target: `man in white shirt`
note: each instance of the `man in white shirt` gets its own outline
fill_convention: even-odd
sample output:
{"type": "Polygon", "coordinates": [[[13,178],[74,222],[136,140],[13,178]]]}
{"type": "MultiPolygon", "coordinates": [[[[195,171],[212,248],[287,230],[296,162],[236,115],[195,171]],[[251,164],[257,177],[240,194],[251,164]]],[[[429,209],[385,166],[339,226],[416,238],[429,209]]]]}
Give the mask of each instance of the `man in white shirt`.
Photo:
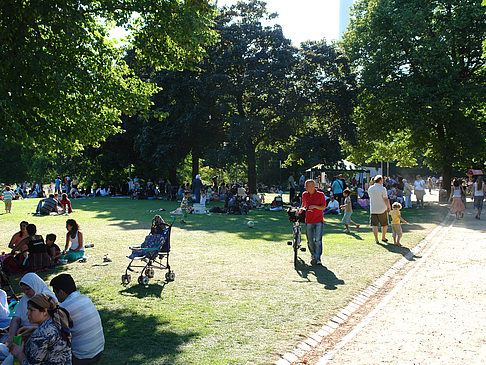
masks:
{"type": "Polygon", "coordinates": [[[331,196],[324,211],[323,212],[324,215],[329,214],[335,214],[335,215],[339,214],[339,202],[336,200],[335,199],[333,195],[331,195],[331,196]]]}
{"type": "Polygon", "coordinates": [[[378,235],[378,225],[382,226],[381,227],[382,235],[382,241],[386,243],[387,242],[386,235],[389,219],[388,214],[391,209],[386,189],[383,185],[383,177],[380,175],[376,175],[374,179],[374,184],[368,189],[368,193],[370,200],[370,224],[372,228],[375,238],[375,242],[379,244],[378,235]]]}
{"type": "Polygon", "coordinates": [[[59,301],[61,307],[65,308],[69,313],[73,322],[73,326],[71,330],[72,338],[71,350],[72,352],[72,365],[79,365],[96,364],[100,360],[104,347],[105,342],[101,320],[98,312],[91,300],[86,296],[77,291],[75,283],[72,277],[68,274],[60,274],[52,279],[50,284],[53,288],[53,291],[59,301]]]}
{"type": "Polygon", "coordinates": [[[422,179],[420,175],[417,175],[414,184],[414,193],[416,197],[417,201],[417,208],[421,208],[420,207],[424,208],[424,198],[426,185],[424,180],[422,179]]]}

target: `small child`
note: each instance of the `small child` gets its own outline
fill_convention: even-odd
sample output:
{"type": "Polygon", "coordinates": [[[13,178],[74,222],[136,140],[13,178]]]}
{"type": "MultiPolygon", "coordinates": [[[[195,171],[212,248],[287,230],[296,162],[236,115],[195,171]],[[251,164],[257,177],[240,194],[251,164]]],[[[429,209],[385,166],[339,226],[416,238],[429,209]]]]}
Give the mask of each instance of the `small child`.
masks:
{"type": "Polygon", "coordinates": [[[391,222],[393,235],[394,245],[398,246],[402,246],[400,243],[400,241],[402,234],[401,222],[408,224],[408,222],[404,220],[401,216],[400,211],[402,207],[402,206],[399,202],[395,202],[392,206],[392,210],[390,213],[392,220],[391,222]]]}
{"type": "Polygon", "coordinates": [[[344,210],[344,215],[342,221],[346,228],[344,232],[346,233],[350,233],[349,226],[349,224],[352,224],[356,226],[357,231],[358,233],[360,225],[351,220],[352,210],[352,204],[350,196],[351,192],[347,188],[343,191],[344,199],[345,197],[344,204],[340,206],[340,209],[344,210]]]}
{"type": "Polygon", "coordinates": [[[56,235],[51,233],[46,236],[46,244],[48,247],[48,253],[51,258],[53,262],[57,262],[61,256],[62,252],[58,245],[55,244],[56,239],[56,235]]]}
{"type": "Polygon", "coordinates": [[[183,218],[181,219],[181,223],[185,224],[187,223],[185,219],[187,218],[187,214],[190,213],[191,213],[192,209],[193,208],[188,205],[188,201],[190,196],[190,191],[185,191],[184,196],[184,197],[181,202],[180,208],[181,208],[183,214],[183,218]]]}

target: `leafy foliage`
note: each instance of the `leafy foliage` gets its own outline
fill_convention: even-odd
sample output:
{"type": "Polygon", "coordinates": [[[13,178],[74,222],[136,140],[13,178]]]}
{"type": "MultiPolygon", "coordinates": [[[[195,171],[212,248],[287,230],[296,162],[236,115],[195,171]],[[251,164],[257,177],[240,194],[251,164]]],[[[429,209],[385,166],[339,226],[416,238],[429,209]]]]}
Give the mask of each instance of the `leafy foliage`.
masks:
{"type": "Polygon", "coordinates": [[[0,3],[0,121],[2,135],[7,141],[26,144],[49,151],[77,151],[86,145],[95,143],[118,131],[121,112],[128,115],[149,110],[150,97],[156,89],[153,84],[141,81],[121,59],[122,51],[115,48],[107,38],[107,30],[110,24],[124,25],[134,31],[133,42],[137,55],[143,54],[143,59],[153,65],[178,68],[185,67],[203,55],[201,46],[214,40],[214,32],[209,29],[212,7],[205,1],[154,0],[150,1],[133,0],[67,1],[45,1],[35,0],[22,2],[7,0],[0,3]],[[131,17],[134,12],[139,15],[135,18],[131,17]]]}
{"type": "Polygon", "coordinates": [[[482,44],[486,38],[486,16],[480,0],[469,1],[449,0],[382,0],[361,0],[354,6],[354,17],[344,38],[343,46],[360,76],[359,106],[354,115],[359,127],[360,146],[366,146],[358,154],[370,155],[368,141],[373,141],[372,146],[394,152],[391,157],[409,163],[411,154],[425,155],[427,164],[432,168],[442,168],[446,187],[453,166],[460,167],[470,166],[480,156],[484,161],[485,145],[484,121],[485,69],[482,44]],[[400,149],[394,149],[393,145],[398,143],[400,149]]]}

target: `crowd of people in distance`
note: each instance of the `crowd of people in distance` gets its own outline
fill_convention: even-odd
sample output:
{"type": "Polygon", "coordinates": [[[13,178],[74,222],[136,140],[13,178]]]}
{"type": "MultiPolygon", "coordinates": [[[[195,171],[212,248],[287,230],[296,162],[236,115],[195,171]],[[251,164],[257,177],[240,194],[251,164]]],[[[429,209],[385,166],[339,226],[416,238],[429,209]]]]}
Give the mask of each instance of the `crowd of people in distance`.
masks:
{"type": "Polygon", "coordinates": [[[62,251],[56,243],[57,234],[51,233],[47,234],[45,240],[43,236],[38,234],[36,225],[23,221],[20,224],[20,231],[14,234],[7,247],[12,250],[8,253],[3,253],[1,257],[2,270],[9,274],[14,274],[26,272],[37,272],[46,270],[60,263],[73,262],[83,257],[85,247],[83,234],[79,227],[78,223],[72,219],[66,220],[66,243],[62,251]]]}
{"type": "MultiPolygon", "coordinates": [[[[344,192],[347,188],[353,209],[369,209],[369,195],[367,190],[374,182],[373,177],[369,183],[362,181],[358,181],[355,176],[348,180],[345,179],[341,173],[330,180],[326,179],[323,181],[317,180],[316,184],[320,190],[324,192],[326,196],[327,206],[323,214],[341,214],[340,210],[345,200],[344,192]]],[[[388,198],[391,204],[397,202],[401,204],[403,208],[412,208],[412,193],[416,198],[416,208],[424,208],[423,200],[427,189],[430,193],[432,189],[437,187],[441,182],[441,178],[429,177],[426,182],[419,174],[412,183],[400,175],[392,176],[383,178],[383,185],[387,192],[388,198]]]]}

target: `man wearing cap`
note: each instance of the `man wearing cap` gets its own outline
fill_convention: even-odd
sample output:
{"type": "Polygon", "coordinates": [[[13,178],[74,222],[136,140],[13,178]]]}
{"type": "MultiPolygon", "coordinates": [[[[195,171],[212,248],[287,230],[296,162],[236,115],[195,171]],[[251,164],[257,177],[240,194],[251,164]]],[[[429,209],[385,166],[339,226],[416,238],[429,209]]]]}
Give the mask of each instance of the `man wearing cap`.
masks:
{"type": "Polygon", "coordinates": [[[370,200],[370,224],[372,228],[376,243],[379,243],[378,236],[378,225],[382,226],[381,227],[382,235],[382,241],[386,243],[387,242],[386,235],[389,219],[388,214],[391,209],[386,189],[383,185],[383,177],[380,175],[376,175],[374,179],[374,184],[368,189],[368,193],[370,200]]]}

